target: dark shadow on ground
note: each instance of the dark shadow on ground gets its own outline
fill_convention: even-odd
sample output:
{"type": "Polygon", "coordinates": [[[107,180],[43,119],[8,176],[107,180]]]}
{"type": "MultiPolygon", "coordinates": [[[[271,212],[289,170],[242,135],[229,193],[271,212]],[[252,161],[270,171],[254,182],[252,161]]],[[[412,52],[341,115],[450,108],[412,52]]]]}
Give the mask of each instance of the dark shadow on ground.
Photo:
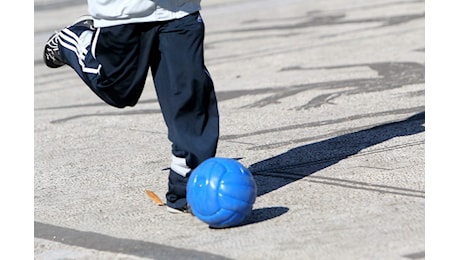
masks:
{"type": "MultiPolygon", "coordinates": [[[[240,224],[233,226],[225,228],[225,229],[232,228],[240,227],[257,223],[269,220],[280,216],[288,212],[290,208],[284,207],[265,207],[263,208],[253,209],[252,211],[240,224]]],[[[209,227],[212,229],[221,229],[219,228],[215,228],[209,227]]]]}
{"type": "MultiPolygon", "coordinates": [[[[425,131],[425,112],[421,112],[401,121],[384,124],[367,129],[352,133],[346,134],[322,141],[294,148],[282,154],[256,163],[250,166],[249,169],[252,173],[256,182],[258,190],[258,196],[268,193],[312,174],[337,163],[342,160],[357,154],[364,149],[368,148],[396,137],[414,135],[425,131]]],[[[397,149],[411,144],[407,144],[396,147],[390,147],[378,149],[374,152],[381,152],[386,150],[397,149]]]]}

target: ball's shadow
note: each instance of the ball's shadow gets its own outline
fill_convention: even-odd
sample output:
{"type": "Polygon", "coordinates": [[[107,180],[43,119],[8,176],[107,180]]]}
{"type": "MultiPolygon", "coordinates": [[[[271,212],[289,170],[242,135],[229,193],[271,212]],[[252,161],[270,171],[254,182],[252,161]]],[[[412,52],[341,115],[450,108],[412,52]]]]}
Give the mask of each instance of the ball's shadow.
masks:
{"type": "MultiPolygon", "coordinates": [[[[251,213],[248,217],[239,224],[234,226],[223,228],[226,229],[231,228],[240,227],[265,221],[278,217],[288,212],[290,208],[284,207],[264,207],[266,208],[253,209],[251,213]]],[[[223,229],[221,228],[217,228],[209,227],[212,229],[223,229]]]]}
{"type": "Polygon", "coordinates": [[[277,206],[279,207],[268,207],[256,209],[254,209],[251,213],[239,226],[241,226],[258,223],[278,217],[288,212],[289,208],[285,207],[281,207],[277,206]]]}

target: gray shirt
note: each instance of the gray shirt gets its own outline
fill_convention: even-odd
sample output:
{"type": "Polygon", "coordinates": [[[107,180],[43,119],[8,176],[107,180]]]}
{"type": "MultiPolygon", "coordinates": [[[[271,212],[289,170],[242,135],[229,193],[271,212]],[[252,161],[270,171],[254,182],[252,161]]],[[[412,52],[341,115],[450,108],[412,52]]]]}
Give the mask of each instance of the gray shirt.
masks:
{"type": "Polygon", "coordinates": [[[95,27],[105,27],[122,24],[143,22],[160,21],[164,21],[181,18],[189,14],[200,10],[201,8],[200,4],[201,0],[88,0],[88,9],[89,13],[94,19],[94,23],[95,27]]]}

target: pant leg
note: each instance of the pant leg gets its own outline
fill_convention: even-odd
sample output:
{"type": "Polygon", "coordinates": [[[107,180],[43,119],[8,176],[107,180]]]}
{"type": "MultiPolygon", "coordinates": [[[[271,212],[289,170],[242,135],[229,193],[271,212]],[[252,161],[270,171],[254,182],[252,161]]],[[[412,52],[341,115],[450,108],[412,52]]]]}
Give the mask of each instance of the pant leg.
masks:
{"type": "Polygon", "coordinates": [[[60,51],[63,59],[80,77],[93,92],[109,105],[121,108],[127,106],[134,106],[139,99],[142,92],[149,67],[149,57],[151,49],[148,44],[154,37],[153,32],[145,33],[135,24],[108,27],[92,30],[83,26],[72,26],[64,29],[60,34],[60,51]]]}
{"type": "Polygon", "coordinates": [[[198,12],[179,19],[165,23],[159,29],[158,51],[152,65],[152,71],[156,90],[164,119],[168,128],[168,137],[172,144],[172,152],[173,156],[169,175],[168,190],[166,196],[168,205],[175,208],[183,208],[186,203],[186,186],[190,170],[198,166],[202,161],[215,156],[219,134],[219,117],[216,97],[212,80],[205,66],[203,54],[204,25],[198,12]]]}
{"type": "Polygon", "coordinates": [[[156,90],[165,121],[168,127],[168,137],[172,143],[172,152],[175,157],[184,158],[187,166],[192,169],[208,158],[215,156],[219,134],[219,115],[213,82],[205,66],[203,53],[204,25],[198,12],[180,19],[171,21],[160,27],[159,32],[159,62],[153,70],[154,81],[156,90]]]}

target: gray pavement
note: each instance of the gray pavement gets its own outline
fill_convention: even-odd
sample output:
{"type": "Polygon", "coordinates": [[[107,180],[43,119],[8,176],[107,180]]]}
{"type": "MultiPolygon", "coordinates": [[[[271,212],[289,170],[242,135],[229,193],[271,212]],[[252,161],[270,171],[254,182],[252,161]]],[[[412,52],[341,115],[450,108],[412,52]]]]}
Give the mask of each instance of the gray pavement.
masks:
{"type": "Polygon", "coordinates": [[[69,67],[48,70],[41,59],[43,46],[50,34],[86,12],[85,1],[35,0],[34,179],[34,259],[425,259],[425,1],[394,1],[384,0],[350,1],[260,0],[242,1],[204,0],[202,14],[206,24],[205,54],[208,68],[215,82],[221,116],[221,137],[217,156],[236,158],[253,172],[258,188],[258,194],[252,214],[238,227],[215,230],[190,215],[173,215],[151,201],[144,192],[149,188],[164,199],[170,155],[170,146],[150,75],[139,104],[133,108],[117,109],[104,104],[82,83],[69,67]]]}

